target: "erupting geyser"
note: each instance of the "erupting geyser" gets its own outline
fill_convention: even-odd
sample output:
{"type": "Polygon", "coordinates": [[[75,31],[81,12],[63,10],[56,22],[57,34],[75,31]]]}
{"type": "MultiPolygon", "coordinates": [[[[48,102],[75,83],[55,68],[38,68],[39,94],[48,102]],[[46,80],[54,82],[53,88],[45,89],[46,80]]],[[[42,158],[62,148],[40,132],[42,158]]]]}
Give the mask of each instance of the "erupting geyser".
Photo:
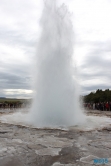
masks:
{"type": "Polygon", "coordinates": [[[84,116],[80,108],[79,103],[79,96],[78,87],[77,83],[74,78],[74,69],[72,64],[73,48],[74,43],[73,40],[73,27],[70,19],[70,15],[65,4],[58,8],[56,5],[56,0],[49,0],[45,2],[44,8],[40,22],[42,30],[38,45],[36,59],[36,76],[35,95],[33,104],[30,116],[33,122],[37,126],[46,126],[44,127],[53,126],[68,126],[76,124],[82,120],[84,120],[84,116]]]}

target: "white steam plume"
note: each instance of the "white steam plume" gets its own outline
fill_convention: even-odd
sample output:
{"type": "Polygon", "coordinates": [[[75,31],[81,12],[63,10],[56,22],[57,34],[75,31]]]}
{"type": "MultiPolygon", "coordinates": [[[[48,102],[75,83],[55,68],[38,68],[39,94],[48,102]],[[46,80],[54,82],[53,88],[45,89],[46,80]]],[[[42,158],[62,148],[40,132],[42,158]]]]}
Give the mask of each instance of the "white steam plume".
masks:
{"type": "Polygon", "coordinates": [[[73,54],[74,36],[73,28],[67,8],[64,4],[58,8],[56,4],[56,0],[46,0],[45,3],[44,8],[40,22],[42,30],[40,39],[38,45],[36,59],[36,69],[35,71],[36,75],[35,96],[32,108],[30,115],[31,119],[35,125],[40,126],[52,126],[73,125],[81,121],[84,117],[79,106],[79,94],[77,82],[73,79],[73,71],[72,58],[73,54]]]}

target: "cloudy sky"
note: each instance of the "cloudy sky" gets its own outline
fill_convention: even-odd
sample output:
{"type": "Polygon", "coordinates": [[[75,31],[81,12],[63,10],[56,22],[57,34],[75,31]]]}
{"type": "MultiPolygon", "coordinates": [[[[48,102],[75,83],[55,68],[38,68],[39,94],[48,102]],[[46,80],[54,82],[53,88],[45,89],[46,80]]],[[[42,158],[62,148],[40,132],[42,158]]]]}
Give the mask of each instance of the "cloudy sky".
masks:
{"type": "MultiPolygon", "coordinates": [[[[32,96],[31,79],[32,81],[32,68],[34,61],[34,57],[36,53],[37,43],[39,39],[40,33],[40,29],[39,22],[41,15],[43,7],[43,0],[0,0],[0,97],[10,97],[27,98],[32,96]]],[[[108,88],[111,89],[111,51],[111,1],[109,0],[63,0],[59,0],[59,4],[65,3],[68,6],[69,10],[72,14],[72,20],[74,27],[75,36],[74,51],[74,58],[76,61],[76,65],[80,75],[80,84],[82,88],[81,94],[86,94],[99,88],[104,89],[108,88]]]]}

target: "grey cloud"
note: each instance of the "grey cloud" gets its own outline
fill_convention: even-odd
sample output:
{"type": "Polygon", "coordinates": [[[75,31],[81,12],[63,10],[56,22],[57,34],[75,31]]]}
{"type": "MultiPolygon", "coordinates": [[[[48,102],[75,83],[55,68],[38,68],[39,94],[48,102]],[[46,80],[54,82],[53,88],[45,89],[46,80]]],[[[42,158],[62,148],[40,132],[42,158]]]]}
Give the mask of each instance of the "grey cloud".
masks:
{"type": "Polygon", "coordinates": [[[110,44],[111,46],[111,41],[106,41],[108,42],[97,42],[96,44],[96,42],[92,44],[92,48],[90,49],[86,58],[85,60],[84,58],[84,62],[82,66],[80,67],[84,69],[85,68],[91,68],[100,67],[103,69],[101,70],[106,69],[111,69],[111,58],[109,59],[105,59],[107,53],[109,56],[111,53],[111,48],[110,44]]]}
{"type": "Polygon", "coordinates": [[[9,63],[7,63],[0,61],[0,89],[29,89],[31,88],[30,84],[32,79],[31,80],[31,75],[29,73],[30,66],[29,66],[26,64],[17,64],[17,66],[15,62],[15,64],[9,63]]]}
{"type": "MultiPolygon", "coordinates": [[[[100,71],[102,72],[89,73],[81,72],[80,74],[80,78],[83,80],[81,81],[86,80],[92,80],[98,78],[102,79],[103,78],[107,79],[108,81],[111,75],[110,72],[104,73],[106,72],[100,71]]],[[[88,69],[87,68],[87,70],[88,70],[88,69]]]]}
{"type": "Polygon", "coordinates": [[[89,52],[86,59],[85,59],[83,64],[81,65],[80,70],[80,76],[82,81],[86,81],[87,82],[88,80],[92,80],[92,84],[88,86],[83,85],[83,87],[82,87],[84,91],[93,91],[97,89],[106,89],[111,88],[111,86],[109,86],[111,82],[111,58],[107,59],[105,58],[107,53],[109,55],[111,54],[111,50],[110,43],[109,41],[105,43],[103,43],[101,42],[97,44],[97,42],[94,47],[94,44],[92,48],[89,52]],[[95,84],[95,79],[99,79],[100,81],[100,83],[96,85],[95,84]],[[103,80],[107,80],[107,85],[105,84],[101,84],[102,79],[103,80]]]}
{"type": "Polygon", "coordinates": [[[26,40],[26,36],[24,36],[23,32],[20,32],[14,31],[10,29],[10,30],[7,28],[3,29],[5,28],[2,29],[1,27],[0,32],[0,42],[6,44],[12,44],[13,46],[17,45],[18,46],[26,47],[27,48],[34,47],[36,43],[36,40],[32,38],[31,40],[31,38],[27,39],[26,40]]]}
{"type": "Polygon", "coordinates": [[[88,57],[85,61],[85,63],[81,66],[83,69],[88,68],[95,68],[96,71],[96,68],[100,68],[102,71],[107,70],[111,70],[111,59],[105,59],[105,55],[104,54],[106,53],[98,50],[92,53],[93,54],[90,53],[88,57]]]}
{"type": "MultiPolygon", "coordinates": [[[[30,94],[27,93],[27,94],[21,92],[20,94],[16,93],[17,92],[14,93],[6,94],[6,92],[2,90],[0,90],[0,97],[14,98],[32,98],[32,94],[28,93],[30,94]]],[[[10,92],[11,92],[11,91],[10,90],[10,92]]]]}
{"type": "Polygon", "coordinates": [[[82,89],[84,89],[84,91],[88,91],[92,92],[98,89],[110,89],[111,87],[110,85],[110,87],[107,85],[101,84],[100,83],[98,88],[98,85],[88,86],[82,86],[82,89]]]}
{"type": "MultiPolygon", "coordinates": [[[[1,19],[0,26],[0,44],[13,47],[20,48],[29,59],[31,61],[35,53],[34,46],[35,48],[36,38],[36,34],[35,36],[36,31],[32,32],[32,30],[30,30],[30,24],[32,24],[32,26],[36,26],[36,15],[33,11],[33,9],[37,7],[35,6],[34,5],[34,0],[30,1],[24,0],[23,2],[22,0],[18,1],[14,0],[10,0],[10,2],[7,0],[0,0],[0,12],[1,16],[0,21],[1,19]],[[11,20],[13,22],[10,22],[10,18],[11,20]]],[[[26,58],[26,63],[23,63],[18,64],[16,60],[12,62],[8,62],[7,58],[9,57],[8,53],[4,50],[3,53],[0,49],[0,96],[4,96],[6,95],[2,89],[31,89],[30,82],[31,84],[31,77],[29,73],[31,69],[31,67],[29,63],[26,58]]],[[[25,94],[21,94],[21,96],[25,96],[25,94]]],[[[21,61],[22,62],[22,58],[21,61]]]]}
{"type": "Polygon", "coordinates": [[[25,53],[26,54],[32,56],[35,52],[34,46],[35,48],[37,38],[38,38],[37,34],[38,27],[37,22],[37,16],[35,12],[37,8],[37,3],[33,0],[32,1],[30,0],[29,1],[25,0],[24,1],[20,0],[18,1],[14,0],[10,0],[10,2],[7,0],[0,0],[0,16],[1,14],[0,23],[0,43],[5,45],[7,44],[12,46],[15,47],[15,46],[22,49],[25,53]],[[30,28],[32,27],[36,27],[37,29],[37,30],[34,30],[30,28]]]}
{"type": "MultiPolygon", "coordinates": [[[[12,45],[10,46],[21,48],[27,56],[29,56],[31,60],[35,54],[35,50],[34,48],[36,44],[36,39],[39,37],[35,35],[39,34],[38,33],[38,29],[33,31],[33,28],[31,29],[32,26],[39,28],[37,27],[37,23],[38,15],[40,14],[42,7],[38,8],[37,6],[37,2],[34,1],[36,0],[28,0],[30,1],[24,0],[0,0],[0,8],[1,20],[0,22],[3,21],[3,24],[0,23],[0,42],[1,44],[12,45]],[[11,23],[10,21],[11,18],[11,23]]],[[[87,46],[91,46],[88,48],[88,52],[87,59],[84,60],[84,64],[80,67],[80,75],[82,80],[92,80],[96,78],[99,78],[100,80],[105,79],[109,81],[107,82],[111,82],[110,76],[111,66],[111,59],[107,60],[105,60],[105,55],[109,53],[110,55],[111,53],[111,42],[110,40],[105,42],[99,41],[87,41],[83,40],[85,41],[77,41],[77,45],[82,46],[86,45],[87,46]],[[94,73],[86,73],[85,74],[84,69],[94,71],[94,73]]],[[[30,89],[31,87],[30,88],[31,77],[28,71],[32,67],[27,65],[30,65],[28,64],[15,64],[17,63],[13,64],[4,63],[0,61],[0,67],[5,70],[1,71],[0,69],[0,89],[30,89]]],[[[99,84],[100,85],[92,85],[88,87],[87,88],[84,84],[82,89],[86,92],[95,90],[99,88],[104,88],[104,89],[108,88],[108,86],[99,84]]],[[[1,51],[0,55],[0,59],[2,55],[3,57],[5,53],[6,52],[2,53],[1,51]]],[[[1,95],[5,95],[3,94],[5,93],[0,91],[1,95]]]]}
{"type": "Polygon", "coordinates": [[[29,78],[28,78],[24,76],[16,75],[18,74],[15,75],[11,73],[0,72],[0,89],[30,89],[29,78]]]}
{"type": "Polygon", "coordinates": [[[89,50],[89,51],[91,54],[95,52],[98,53],[103,52],[101,53],[106,52],[110,52],[111,50],[111,40],[103,41],[98,41],[84,40],[83,41],[79,40],[75,43],[77,46],[85,46],[86,45],[91,47],[89,50]]]}

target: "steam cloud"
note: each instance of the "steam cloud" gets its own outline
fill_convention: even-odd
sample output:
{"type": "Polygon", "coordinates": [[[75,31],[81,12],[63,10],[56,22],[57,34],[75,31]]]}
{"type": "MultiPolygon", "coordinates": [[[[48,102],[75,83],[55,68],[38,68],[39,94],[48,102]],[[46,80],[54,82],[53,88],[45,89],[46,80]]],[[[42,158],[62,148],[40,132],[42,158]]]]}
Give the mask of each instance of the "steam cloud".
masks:
{"type": "MultiPolygon", "coordinates": [[[[68,126],[73,125],[79,122],[85,118],[80,108],[78,100],[79,100],[79,90],[78,85],[76,81],[73,76],[74,70],[72,63],[73,50],[74,40],[74,36],[73,27],[70,19],[70,15],[67,8],[64,4],[58,8],[55,0],[46,0],[44,6],[44,8],[40,22],[42,31],[41,34],[37,49],[36,62],[36,67],[35,71],[36,75],[35,80],[36,78],[35,89],[35,95],[33,105],[30,114],[31,119],[35,125],[40,126],[68,126]]],[[[76,77],[76,72],[75,75],[76,77]]]]}

